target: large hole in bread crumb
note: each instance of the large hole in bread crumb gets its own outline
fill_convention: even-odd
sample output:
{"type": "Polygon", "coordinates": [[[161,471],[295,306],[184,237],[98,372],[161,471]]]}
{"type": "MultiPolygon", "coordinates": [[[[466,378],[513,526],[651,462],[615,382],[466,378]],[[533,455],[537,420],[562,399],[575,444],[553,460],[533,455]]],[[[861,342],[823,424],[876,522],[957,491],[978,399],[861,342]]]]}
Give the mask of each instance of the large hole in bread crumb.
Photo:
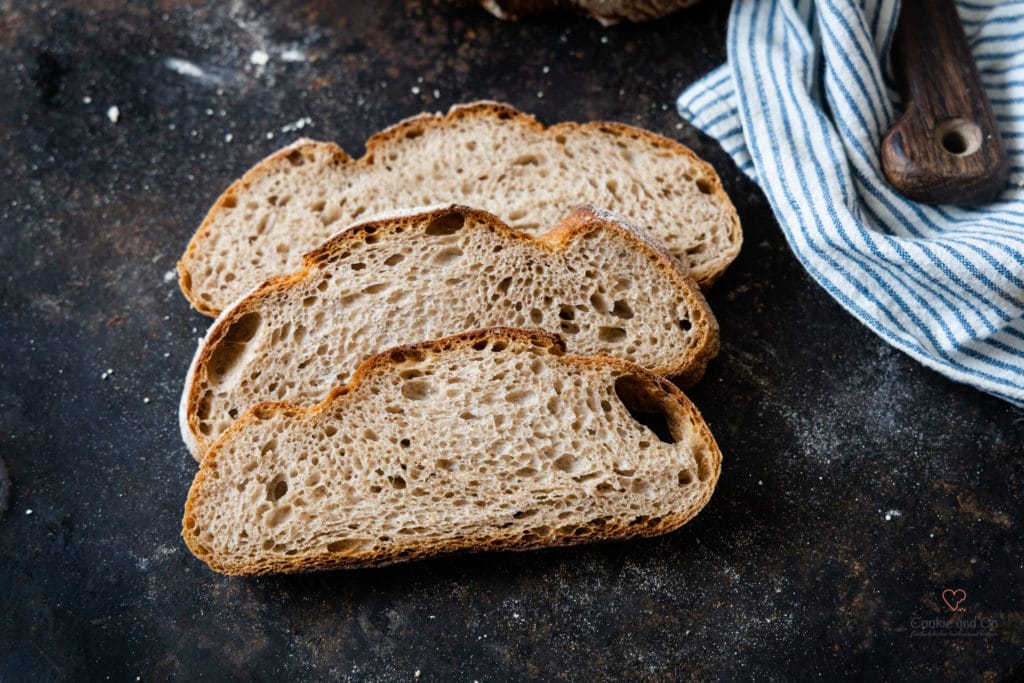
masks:
{"type": "Polygon", "coordinates": [[[620,299],[615,301],[611,312],[613,316],[623,319],[630,319],[634,317],[634,314],[627,301],[620,299]]]}
{"type": "Polygon", "coordinates": [[[444,249],[435,255],[432,260],[433,266],[446,266],[458,260],[463,254],[463,250],[457,246],[452,246],[444,249]]]}
{"type": "Polygon", "coordinates": [[[288,491],[288,481],[287,476],[279,473],[271,482],[267,484],[267,493],[266,497],[268,501],[274,502],[278,501],[286,495],[288,491]]]}
{"type": "Polygon", "coordinates": [[[556,459],[553,463],[555,468],[563,472],[573,475],[577,473],[585,464],[579,459],[569,454],[563,454],[556,459]]]}
{"type": "Polygon", "coordinates": [[[279,525],[287,519],[291,515],[292,509],[290,505],[286,505],[268,512],[264,519],[265,524],[269,529],[279,525]]]}
{"type": "Polygon", "coordinates": [[[226,332],[211,352],[208,366],[214,378],[224,377],[235,365],[245,349],[245,344],[253,338],[258,330],[262,320],[260,314],[255,312],[250,312],[242,316],[228,327],[226,332]]]}
{"type": "Polygon", "coordinates": [[[459,231],[464,226],[465,220],[464,216],[457,212],[451,212],[434,219],[426,228],[424,233],[428,236],[440,236],[451,235],[459,231]]]}
{"type": "Polygon", "coordinates": [[[370,539],[350,538],[348,539],[341,539],[330,542],[326,546],[327,551],[331,553],[348,553],[356,551],[365,547],[371,543],[370,539]]]}
{"type": "Polygon", "coordinates": [[[713,472],[713,465],[711,455],[701,447],[694,455],[698,468],[697,476],[700,481],[707,481],[711,476],[713,472]]]}
{"type": "Polygon", "coordinates": [[[424,400],[434,393],[434,388],[431,382],[427,380],[411,380],[406,382],[402,385],[401,392],[404,398],[411,400],[424,400]]]}
{"type": "Polygon", "coordinates": [[[534,154],[524,154],[514,159],[511,163],[514,165],[521,166],[532,165],[536,166],[542,164],[542,159],[534,154]]]}
{"type": "Polygon", "coordinates": [[[608,343],[618,343],[625,339],[627,335],[625,329],[618,327],[610,327],[602,326],[598,328],[598,339],[603,342],[608,343]]]}
{"type": "Polygon", "coordinates": [[[668,412],[664,405],[667,397],[662,394],[651,389],[644,381],[632,376],[626,375],[620,377],[615,381],[614,388],[616,395],[634,420],[651,431],[664,443],[675,444],[676,440],[672,433],[669,425],[668,412]]]}

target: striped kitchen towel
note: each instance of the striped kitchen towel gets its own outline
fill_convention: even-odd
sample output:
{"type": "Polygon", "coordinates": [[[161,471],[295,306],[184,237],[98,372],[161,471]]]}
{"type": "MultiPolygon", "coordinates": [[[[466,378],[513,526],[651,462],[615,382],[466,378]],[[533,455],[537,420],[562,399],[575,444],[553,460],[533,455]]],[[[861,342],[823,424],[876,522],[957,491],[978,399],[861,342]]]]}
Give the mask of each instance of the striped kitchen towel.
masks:
{"type": "Polygon", "coordinates": [[[812,277],[850,312],[889,343],[949,377],[1024,407],[1024,1],[974,0],[956,3],[1008,150],[1012,176],[995,202],[980,207],[930,206],[904,199],[886,183],[877,154],[882,137],[901,112],[887,58],[900,3],[892,0],[734,0],[728,27],[727,63],[688,88],[677,100],[681,115],[719,141],[741,169],[762,187],[793,251],[812,277]]]}

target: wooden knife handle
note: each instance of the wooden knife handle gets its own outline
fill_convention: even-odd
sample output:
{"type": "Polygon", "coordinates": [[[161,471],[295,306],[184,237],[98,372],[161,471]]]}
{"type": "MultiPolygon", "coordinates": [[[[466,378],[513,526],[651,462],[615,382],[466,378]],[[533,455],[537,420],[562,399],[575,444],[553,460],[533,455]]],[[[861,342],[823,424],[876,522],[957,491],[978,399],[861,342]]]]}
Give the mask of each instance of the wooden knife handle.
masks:
{"type": "Polygon", "coordinates": [[[903,0],[893,46],[893,66],[900,75],[905,111],[881,142],[882,167],[890,183],[904,196],[925,203],[977,203],[992,200],[1005,186],[1008,174],[1007,155],[997,127],[990,103],[985,93],[953,0],[903,0]]]}

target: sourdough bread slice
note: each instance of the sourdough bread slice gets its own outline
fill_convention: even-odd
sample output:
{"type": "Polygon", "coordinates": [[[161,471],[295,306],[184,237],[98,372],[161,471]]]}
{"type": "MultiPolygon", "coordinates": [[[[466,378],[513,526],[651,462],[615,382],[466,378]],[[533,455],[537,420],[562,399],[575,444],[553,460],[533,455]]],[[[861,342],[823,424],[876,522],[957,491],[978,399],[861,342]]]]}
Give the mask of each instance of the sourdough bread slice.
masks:
{"type": "Polygon", "coordinates": [[[499,18],[507,20],[515,20],[523,16],[546,11],[570,9],[576,10],[596,19],[606,26],[613,25],[624,19],[629,21],[640,22],[658,18],[693,5],[700,0],[478,0],[484,8],[499,18]]]}
{"type": "Polygon", "coordinates": [[[649,132],[616,123],[560,124],[546,129],[533,118],[507,106],[491,102],[452,107],[448,115],[422,115],[405,121],[370,138],[364,158],[354,161],[334,144],[302,140],[260,162],[222,194],[194,236],[178,265],[181,289],[197,310],[214,316],[268,277],[293,271],[302,265],[302,254],[360,218],[387,211],[456,201],[492,211],[518,229],[537,236],[585,201],[615,211],[644,227],[688,266],[697,282],[708,286],[738,254],[742,237],[738,217],[713,169],[680,144],[649,132]]]}
{"type": "Polygon", "coordinates": [[[673,384],[637,366],[614,358],[565,355],[559,337],[538,331],[493,328],[387,351],[364,362],[348,385],[332,391],[324,402],[306,409],[287,403],[260,403],[240,418],[214,445],[194,479],[185,508],[182,534],[190,550],[219,573],[245,575],[382,565],[444,553],[472,550],[517,550],[668,532],[690,520],[709,500],[719,475],[721,454],[701,415],[673,384]]]}
{"type": "Polygon", "coordinates": [[[348,381],[358,365],[369,356],[390,347],[484,327],[509,325],[540,328],[565,335],[571,351],[587,354],[605,352],[686,382],[696,381],[718,349],[718,326],[698,287],[680,270],[679,263],[614,216],[587,206],[577,210],[547,235],[538,239],[513,230],[491,214],[458,205],[376,219],[339,234],[306,256],[304,270],[269,281],[226,311],[213,326],[195,356],[181,400],[181,428],[186,443],[197,460],[238,415],[259,401],[284,400],[307,406],[322,400],[332,388],[348,381]]]}

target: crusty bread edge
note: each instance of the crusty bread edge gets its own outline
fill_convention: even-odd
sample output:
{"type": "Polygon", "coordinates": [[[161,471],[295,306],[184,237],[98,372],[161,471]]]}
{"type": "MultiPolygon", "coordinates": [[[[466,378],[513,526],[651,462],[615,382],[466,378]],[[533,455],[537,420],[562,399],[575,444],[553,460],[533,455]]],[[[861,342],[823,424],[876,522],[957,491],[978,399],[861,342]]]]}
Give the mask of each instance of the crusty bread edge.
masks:
{"type": "Polygon", "coordinates": [[[702,332],[691,352],[674,366],[652,368],[651,372],[668,376],[685,385],[692,385],[701,378],[709,361],[717,355],[719,348],[719,330],[717,321],[697,285],[683,270],[684,266],[661,246],[623,218],[610,212],[587,205],[576,209],[545,235],[534,237],[511,228],[499,218],[485,211],[455,204],[418,209],[395,211],[372,217],[337,234],[304,256],[304,268],[293,273],[269,279],[223,312],[213,324],[192,359],[179,406],[179,424],[184,442],[195,459],[200,461],[210,442],[197,433],[198,421],[194,416],[198,400],[198,375],[205,371],[213,350],[234,323],[254,305],[281,289],[292,286],[307,277],[321,261],[327,260],[353,242],[362,240],[366,233],[375,232],[384,224],[399,220],[431,220],[454,212],[477,218],[477,225],[491,227],[510,239],[519,240],[556,253],[566,250],[580,237],[598,228],[616,234],[646,253],[690,306],[694,327],[702,332]]]}
{"type": "Polygon", "coordinates": [[[717,280],[739,253],[742,243],[742,231],[738,215],[714,168],[683,144],[643,129],[616,122],[596,121],[583,123],[562,122],[546,127],[534,117],[506,104],[494,101],[482,100],[476,102],[452,105],[447,114],[423,113],[400,121],[371,136],[365,144],[366,151],[363,157],[355,160],[333,142],[319,142],[306,138],[302,138],[264,158],[228,187],[217,199],[192,237],[177,265],[180,289],[195,309],[205,315],[215,317],[221,312],[193,295],[188,264],[210,232],[213,222],[236,200],[239,193],[294,152],[307,147],[324,147],[342,163],[351,163],[359,166],[372,165],[378,147],[401,139],[409,131],[429,126],[442,127],[460,119],[477,116],[494,116],[502,120],[512,120],[539,133],[557,135],[559,131],[580,128],[627,136],[681,154],[710,182],[710,192],[728,212],[730,248],[701,271],[691,273],[702,288],[707,289],[717,280]]]}
{"type": "Polygon", "coordinates": [[[189,491],[182,520],[182,537],[191,552],[215,571],[227,575],[244,576],[383,566],[440,555],[469,551],[511,550],[518,551],[640,536],[647,537],[663,534],[679,528],[698,514],[708,502],[720,476],[722,455],[713,435],[696,407],[672,382],[637,365],[602,353],[595,356],[567,355],[562,337],[540,330],[500,327],[491,327],[462,333],[438,339],[396,347],[370,357],[359,366],[346,386],[333,389],[321,403],[305,408],[286,402],[264,402],[254,405],[235,421],[217,440],[203,460],[189,491]],[[209,472],[217,467],[222,445],[236,431],[244,430],[248,424],[282,413],[298,416],[312,416],[334,409],[374,373],[404,362],[410,357],[423,356],[484,342],[503,341],[512,344],[529,344],[546,347],[565,362],[581,366],[611,366],[651,384],[666,393],[678,410],[673,417],[681,421],[689,420],[706,446],[713,467],[706,480],[700,480],[703,490],[699,500],[687,509],[674,514],[646,519],[625,527],[586,527],[587,533],[580,535],[557,531],[554,536],[534,542],[520,543],[510,539],[446,541],[443,545],[425,544],[385,556],[370,554],[347,558],[342,551],[331,556],[293,557],[262,564],[223,564],[207,556],[189,529],[187,521],[197,501],[198,491],[209,472]]]}

